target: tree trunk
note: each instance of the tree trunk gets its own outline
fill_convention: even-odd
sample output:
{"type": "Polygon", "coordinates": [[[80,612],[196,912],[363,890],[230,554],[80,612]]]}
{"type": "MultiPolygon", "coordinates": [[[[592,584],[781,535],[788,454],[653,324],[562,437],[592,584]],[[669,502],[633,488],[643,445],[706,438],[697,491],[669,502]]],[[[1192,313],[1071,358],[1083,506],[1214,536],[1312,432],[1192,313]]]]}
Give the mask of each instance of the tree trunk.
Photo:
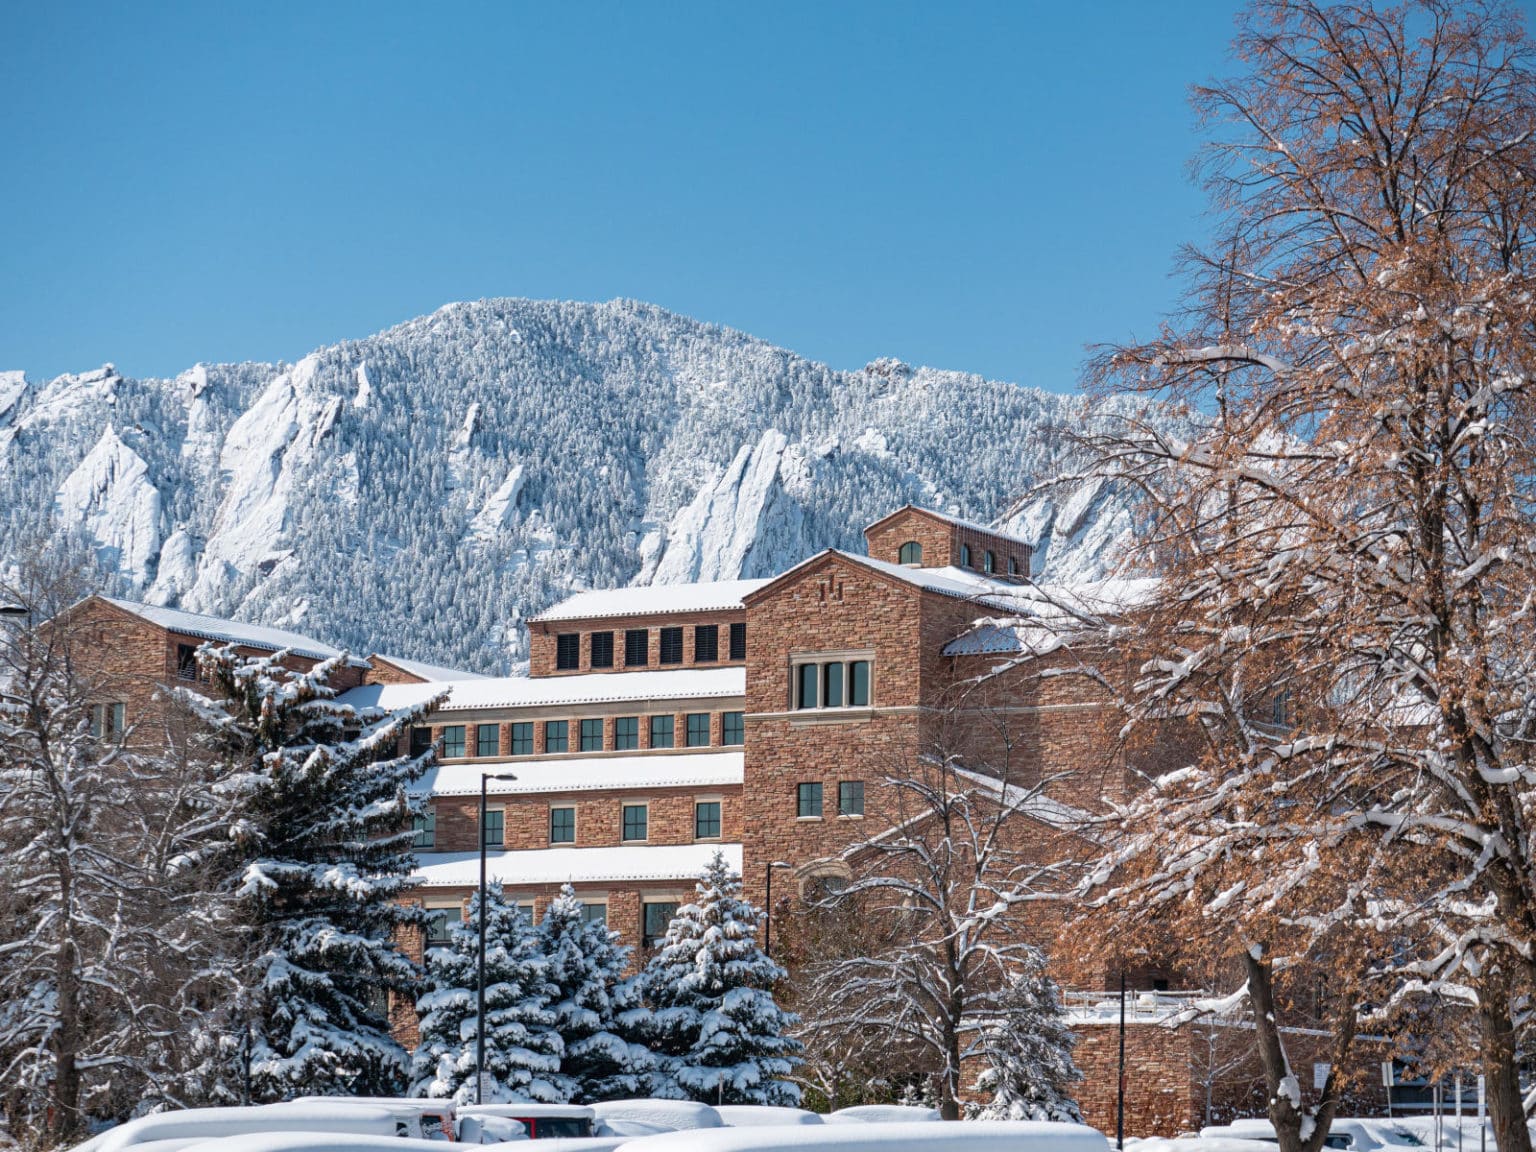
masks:
{"type": "Polygon", "coordinates": [[[1332,1030],[1331,1065],[1317,1109],[1303,1109],[1301,1083],[1290,1066],[1283,1046],[1275,1003],[1272,966],[1251,949],[1243,954],[1248,978],[1248,993],[1254,1015],[1258,1053],[1265,1080],[1269,1115],[1277,1135],[1280,1152],[1321,1152],[1336,1110],[1342,1073],[1355,1036],[1356,1010],[1351,991],[1341,997],[1339,1011],[1332,1030]],[[1303,1137],[1303,1121],[1311,1118],[1312,1129],[1303,1137]]]}
{"type": "Polygon", "coordinates": [[[83,1127],[79,1109],[80,1089],[80,1075],[76,1060],[80,1028],[78,984],[73,943],[69,941],[60,948],[56,965],[57,1026],[52,1043],[54,1058],[54,1073],[51,1097],[51,1115],[48,1127],[53,1145],[67,1145],[75,1142],[83,1127]]]}
{"type": "Polygon", "coordinates": [[[1532,1144],[1525,1116],[1516,1063],[1516,1035],[1509,1008],[1510,989],[1507,974],[1502,967],[1492,966],[1486,970],[1478,988],[1478,1011],[1480,1030],[1480,1054],[1483,1074],[1485,1078],[1488,1112],[1493,1131],[1493,1144],[1502,1152],[1532,1152],[1532,1144]]]}

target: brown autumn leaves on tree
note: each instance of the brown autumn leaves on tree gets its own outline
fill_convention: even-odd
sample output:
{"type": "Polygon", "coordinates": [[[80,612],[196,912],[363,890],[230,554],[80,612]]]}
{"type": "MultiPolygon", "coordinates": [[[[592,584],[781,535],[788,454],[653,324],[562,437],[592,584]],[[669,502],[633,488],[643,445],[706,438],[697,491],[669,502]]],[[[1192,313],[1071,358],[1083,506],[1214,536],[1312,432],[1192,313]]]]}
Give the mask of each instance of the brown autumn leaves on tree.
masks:
{"type": "Polygon", "coordinates": [[[1104,351],[1090,372],[1098,393],[1155,396],[1186,407],[1203,431],[1181,442],[1134,423],[1094,442],[1102,474],[1148,494],[1148,542],[1166,576],[1144,639],[1151,653],[1131,698],[1128,737],[1181,716],[1204,734],[1204,755],[1120,812],[1120,835],[1089,893],[1124,929],[1166,932],[1170,924],[1245,964],[1275,1122],[1284,1152],[1316,1152],[1339,1085],[1305,1107],[1278,1027],[1264,1025],[1276,982],[1303,960],[1326,966],[1338,988],[1332,1040],[1337,1070],[1356,1028],[1424,995],[1475,996],[1496,1138],[1503,1152],[1530,1150],[1514,1063],[1514,1015],[1536,952],[1536,871],[1530,858],[1536,802],[1536,508],[1536,294],[1531,257],[1536,204],[1536,103],[1531,41],[1513,4],[1417,1],[1396,7],[1262,0],[1244,14],[1236,44],[1245,75],[1194,90],[1208,138],[1202,167],[1216,222],[1208,245],[1186,253],[1187,309],[1153,341],[1104,351]]]}

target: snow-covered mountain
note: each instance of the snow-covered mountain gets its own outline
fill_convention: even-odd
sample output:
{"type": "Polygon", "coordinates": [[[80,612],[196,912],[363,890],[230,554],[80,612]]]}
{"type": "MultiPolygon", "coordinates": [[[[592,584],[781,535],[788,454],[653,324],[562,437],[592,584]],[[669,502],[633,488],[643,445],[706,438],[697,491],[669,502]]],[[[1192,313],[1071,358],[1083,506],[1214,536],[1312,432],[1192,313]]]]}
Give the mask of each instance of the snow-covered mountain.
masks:
{"type": "Polygon", "coordinates": [[[636,302],[593,304],[492,300],[454,305],[366,339],[324,347],[294,364],[198,365],[172,380],[123,378],[111,366],[42,383],[0,371],[0,562],[37,540],[69,540],[95,556],[113,590],[155,602],[310,631],[363,652],[378,650],[484,671],[507,670],[524,656],[523,619],[577,588],[771,575],[824,547],[862,548],[861,527],[907,501],[1006,525],[1037,543],[1039,574],[1065,579],[1101,576],[1130,537],[1134,509],[1120,494],[1085,486],[1016,506],[1033,485],[1067,468],[1072,450],[1062,431],[1093,419],[1080,399],[882,359],[857,372],[838,371],[750,337],[636,302]]]}

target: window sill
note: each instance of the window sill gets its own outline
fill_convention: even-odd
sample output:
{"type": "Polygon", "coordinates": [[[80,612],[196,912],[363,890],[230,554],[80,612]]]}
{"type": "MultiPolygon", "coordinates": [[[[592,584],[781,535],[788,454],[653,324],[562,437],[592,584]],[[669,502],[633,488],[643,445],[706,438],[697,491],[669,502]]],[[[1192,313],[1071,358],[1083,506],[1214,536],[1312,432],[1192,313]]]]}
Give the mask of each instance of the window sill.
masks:
{"type": "Polygon", "coordinates": [[[723,842],[723,836],[712,836],[710,837],[695,837],[693,843],[719,843],[723,842]]]}
{"type": "Polygon", "coordinates": [[[864,813],[839,813],[836,819],[843,820],[860,820],[864,819],[864,813]]]}
{"type": "Polygon", "coordinates": [[[823,822],[824,817],[820,816],[796,816],[796,822],[823,822]]]}

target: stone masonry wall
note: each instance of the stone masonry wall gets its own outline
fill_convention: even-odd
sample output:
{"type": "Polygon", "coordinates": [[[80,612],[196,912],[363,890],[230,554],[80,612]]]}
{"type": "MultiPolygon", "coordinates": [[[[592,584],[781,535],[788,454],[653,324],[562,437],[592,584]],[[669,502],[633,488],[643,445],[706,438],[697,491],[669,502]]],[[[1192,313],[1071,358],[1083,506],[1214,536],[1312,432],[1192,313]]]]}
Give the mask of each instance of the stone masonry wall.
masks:
{"type": "Polygon", "coordinates": [[[747,616],[742,609],[718,611],[685,612],[660,617],[656,615],[605,617],[583,620],[533,621],[529,623],[530,662],[529,676],[536,677],[593,673],[702,667],[740,666],[743,662],[729,660],[729,633],[731,624],[743,622],[747,616]],[[683,627],[683,660],[681,664],[660,664],[660,632],[663,627],[683,627]],[[717,625],[719,660],[700,663],[695,658],[695,625],[717,625]],[[632,668],[625,665],[625,632],[644,628],[648,631],[647,663],[632,668]],[[613,633],[613,666],[609,668],[592,668],[590,634],[599,631],[613,633]],[[580,635],[579,666],[574,669],[557,669],[557,635],[572,633],[580,635]]]}

